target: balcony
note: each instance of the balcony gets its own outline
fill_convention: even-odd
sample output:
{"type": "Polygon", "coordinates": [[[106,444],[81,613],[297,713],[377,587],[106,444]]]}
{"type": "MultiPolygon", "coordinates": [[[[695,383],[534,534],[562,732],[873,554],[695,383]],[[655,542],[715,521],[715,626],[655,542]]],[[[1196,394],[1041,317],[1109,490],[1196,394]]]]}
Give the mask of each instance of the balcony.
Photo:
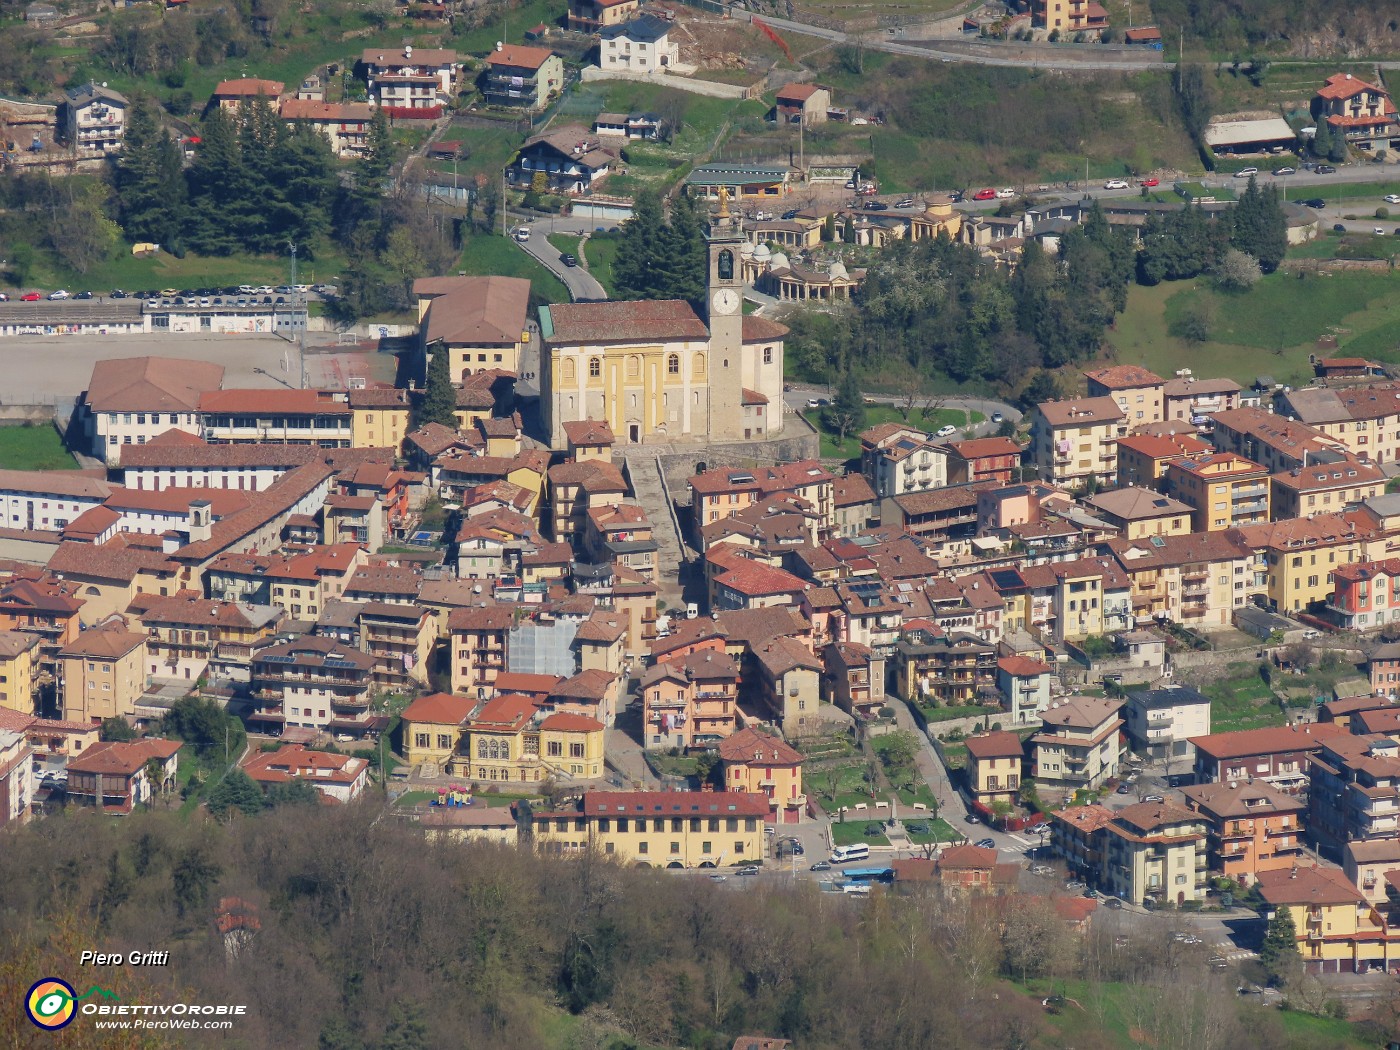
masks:
{"type": "Polygon", "coordinates": [[[367,693],[355,696],[336,696],[331,698],[330,702],[333,709],[356,711],[366,711],[371,704],[367,693]]]}

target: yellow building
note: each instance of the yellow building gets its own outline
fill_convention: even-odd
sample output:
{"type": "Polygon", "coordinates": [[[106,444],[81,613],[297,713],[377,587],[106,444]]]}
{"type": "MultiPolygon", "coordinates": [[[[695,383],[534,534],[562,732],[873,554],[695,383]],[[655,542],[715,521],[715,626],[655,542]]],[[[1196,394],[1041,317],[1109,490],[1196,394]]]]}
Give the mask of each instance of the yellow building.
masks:
{"type": "Polygon", "coordinates": [[[723,784],[726,791],[763,795],[769,800],[770,810],[768,820],[777,823],[796,823],[801,821],[807,803],[803,785],[802,754],[778,737],[747,727],[719,742],[718,750],[723,766],[723,784]]]}
{"type": "Polygon", "coordinates": [[[967,738],[967,780],[975,800],[989,807],[998,802],[1014,803],[1018,796],[1023,774],[1024,746],[1020,737],[1013,732],[996,731],[967,738]]]}
{"type": "Polygon", "coordinates": [[[348,396],[351,413],[351,443],[354,448],[392,448],[397,453],[401,451],[404,439],[410,429],[411,410],[407,390],[393,388],[350,389],[348,396]]]}
{"type": "Polygon", "coordinates": [[[1192,506],[1147,488],[1128,486],[1087,497],[1083,501],[1093,514],[1119,530],[1120,536],[1127,539],[1182,535],[1191,532],[1192,506]]]}
{"type": "Polygon", "coordinates": [[[1272,516],[1279,520],[1323,513],[1339,513],[1385,491],[1386,477],[1378,466],[1349,459],[1340,462],[1316,464],[1274,474],[1271,479],[1272,516]]]}
{"type": "Polygon", "coordinates": [[[1265,914],[1270,918],[1281,908],[1289,909],[1295,927],[1298,948],[1307,971],[1313,973],[1353,972],[1367,966],[1390,969],[1391,958],[1400,959],[1400,938],[1392,939],[1383,916],[1339,870],[1315,867],[1297,867],[1258,873],[1257,886],[1271,910],[1265,914]]]}
{"type": "Polygon", "coordinates": [[[540,308],[540,327],[546,350],[540,404],[551,448],[565,447],[564,422],[603,420],[622,443],[688,438],[729,441],[749,439],[759,423],[745,411],[760,401],[767,413],[760,428],[765,436],[775,436],[783,429],[782,396],[785,326],[759,317],[744,317],[740,248],[744,244],[742,223],[730,215],[725,201],[707,229],[709,266],[703,319],[686,300],[562,304],[540,308]]]}
{"type": "Polygon", "coordinates": [[[420,331],[424,347],[441,345],[449,352],[451,381],[460,385],[470,375],[494,369],[518,373],[521,350],[530,337],[527,324],[530,287],[528,279],[501,276],[467,277],[424,277],[414,281],[413,292],[417,300],[420,331]]]}
{"type": "Polygon", "coordinates": [[[35,666],[41,638],[37,633],[0,631],[0,707],[28,715],[34,713],[35,666]]]}
{"type": "Polygon", "coordinates": [[[1155,488],[1169,463],[1184,459],[1191,459],[1210,454],[1212,450],[1210,446],[1190,434],[1175,434],[1168,436],[1138,434],[1117,440],[1118,454],[1118,486],[1139,485],[1155,488]]]}
{"type": "Polygon", "coordinates": [[[61,678],[59,684],[59,697],[65,722],[98,722],[108,718],[134,715],[136,702],[144,692],[143,662],[146,654],[146,634],[126,631],[118,626],[81,632],[75,641],[60,651],[61,678]]]}
{"type": "Polygon", "coordinates": [[[1316,603],[1326,603],[1332,595],[1331,573],[1334,569],[1367,559],[1366,544],[1374,533],[1339,514],[1324,514],[1308,519],[1292,519],[1247,527],[1240,530],[1240,536],[1256,553],[1256,569],[1264,574],[1266,595],[1272,608],[1282,612],[1304,611],[1316,603]]]}
{"type": "Polygon", "coordinates": [[[1105,486],[1113,484],[1117,476],[1117,440],[1127,436],[1129,424],[1124,412],[1112,397],[1101,397],[1040,403],[1032,414],[1031,459],[1042,479],[1060,487],[1073,488],[1084,487],[1092,479],[1105,486]]]}
{"type": "Polygon", "coordinates": [[[505,694],[486,701],[467,721],[460,753],[454,758],[453,770],[478,782],[538,783],[555,776],[572,780],[597,779],[603,775],[604,725],[589,717],[567,713],[545,714],[533,699],[521,695],[505,694]]]}
{"type": "Polygon", "coordinates": [[[1192,507],[1192,532],[1220,531],[1270,521],[1270,481],[1268,471],[1263,467],[1234,453],[1217,453],[1192,459],[1168,463],[1164,471],[1165,487],[1171,495],[1192,507]]]}
{"type": "Polygon", "coordinates": [[[463,726],[478,701],[446,693],[435,693],[415,700],[402,714],[402,745],[407,766],[412,769],[426,764],[446,768],[458,751],[463,726]]]}
{"type": "Polygon", "coordinates": [[[623,864],[670,868],[710,868],[761,862],[764,854],[764,828],[770,802],[764,795],[738,792],[686,791],[678,792],[586,792],[578,810],[537,813],[532,826],[536,845],[541,852],[567,855],[592,849],[623,864]]]}

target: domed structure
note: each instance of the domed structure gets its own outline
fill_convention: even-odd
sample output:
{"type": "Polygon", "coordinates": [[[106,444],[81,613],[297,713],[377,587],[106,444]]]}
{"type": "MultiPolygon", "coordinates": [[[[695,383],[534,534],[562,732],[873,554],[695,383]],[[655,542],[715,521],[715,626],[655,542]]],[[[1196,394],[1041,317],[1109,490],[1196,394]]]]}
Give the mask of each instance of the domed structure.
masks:
{"type": "Polygon", "coordinates": [[[753,250],[753,260],[757,263],[763,263],[768,261],[772,254],[766,244],[759,243],[753,250]]]}
{"type": "Polygon", "coordinates": [[[847,269],[842,261],[839,259],[832,263],[829,269],[829,276],[833,278],[848,278],[848,273],[847,269]]]}
{"type": "Polygon", "coordinates": [[[755,245],[751,242],[746,241],[741,245],[739,250],[741,257],[747,258],[752,256],[755,251],[755,245]]]}
{"type": "Polygon", "coordinates": [[[785,269],[790,268],[790,264],[787,255],[780,251],[773,254],[771,258],[771,269],[785,269]]]}

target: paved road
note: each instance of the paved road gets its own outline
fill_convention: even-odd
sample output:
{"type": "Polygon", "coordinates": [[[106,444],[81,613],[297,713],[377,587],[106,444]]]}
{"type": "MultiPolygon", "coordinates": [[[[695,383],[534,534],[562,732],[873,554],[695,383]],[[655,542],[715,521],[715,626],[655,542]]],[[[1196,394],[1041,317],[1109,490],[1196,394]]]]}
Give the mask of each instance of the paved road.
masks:
{"type": "MultiPolygon", "coordinates": [[[[548,241],[545,224],[540,223],[532,227],[532,235],[528,241],[522,242],[512,237],[517,246],[540,262],[566,285],[573,301],[604,300],[608,298],[606,292],[598,281],[584,269],[578,266],[568,267],[563,264],[561,251],[548,241]]],[[[552,223],[555,232],[578,232],[563,230],[560,219],[552,223]]]]}
{"type": "Polygon", "coordinates": [[[983,52],[967,52],[939,50],[937,41],[926,44],[902,42],[885,34],[850,34],[794,21],[763,15],[758,19],[774,29],[841,43],[858,41],[870,49],[946,62],[955,62],[1006,67],[1074,70],[1081,71],[1140,71],[1144,69],[1172,68],[1173,64],[1154,57],[1160,54],[1155,52],[1141,60],[1077,60],[1050,52],[1029,59],[1004,57],[996,54],[990,46],[983,52]]]}
{"type": "MultiPolygon", "coordinates": [[[[981,413],[985,418],[985,422],[963,429],[966,436],[977,437],[995,434],[1002,424],[990,422],[993,413],[1002,413],[1003,419],[1018,424],[1023,414],[1012,405],[991,399],[974,397],[947,397],[940,400],[937,407],[981,413]]],[[[827,386],[790,383],[784,393],[784,402],[794,412],[805,410],[810,399],[830,397],[827,386]]],[[[866,394],[865,399],[884,405],[903,405],[904,398],[892,395],[866,394]]],[[[916,403],[913,415],[916,414],[922,402],[916,403]]]]}

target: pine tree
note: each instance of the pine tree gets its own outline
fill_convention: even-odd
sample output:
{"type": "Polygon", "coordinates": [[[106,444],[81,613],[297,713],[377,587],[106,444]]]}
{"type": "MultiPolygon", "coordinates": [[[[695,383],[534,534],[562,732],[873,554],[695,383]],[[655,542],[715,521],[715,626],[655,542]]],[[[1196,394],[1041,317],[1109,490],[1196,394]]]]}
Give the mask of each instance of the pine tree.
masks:
{"type": "Polygon", "coordinates": [[[424,393],[418,405],[416,424],[421,426],[431,422],[435,422],[456,430],[457,420],[455,415],[456,393],[451,381],[449,355],[446,347],[440,341],[429,347],[432,356],[427,366],[424,393]]]}
{"type": "Polygon", "coordinates": [[[235,808],[250,816],[255,815],[265,809],[265,801],[261,788],[241,769],[234,768],[210,791],[207,801],[208,809],[217,817],[221,817],[235,808]]]}
{"type": "Polygon", "coordinates": [[[824,421],[827,429],[835,431],[843,444],[848,435],[862,430],[865,426],[866,414],[863,398],[854,372],[847,370],[839,386],[833,402],[824,412],[824,421]]]}
{"type": "Polygon", "coordinates": [[[1325,159],[1330,155],[1332,144],[1332,133],[1331,128],[1324,116],[1320,116],[1316,121],[1316,129],[1311,144],[1311,151],[1314,156],[1320,159],[1325,159]]]}
{"type": "Polygon", "coordinates": [[[191,223],[190,244],[205,255],[229,255],[242,243],[228,219],[229,210],[238,195],[242,164],[237,127],[225,110],[216,107],[205,120],[196,158],[187,175],[189,188],[191,223]]]}
{"type": "Polygon", "coordinates": [[[168,246],[179,239],[185,219],[186,189],[178,147],[161,125],[154,105],[145,97],[138,97],[132,102],[122,152],[118,159],[115,180],[123,230],[131,241],[150,241],[168,246]]]}
{"type": "Polygon", "coordinates": [[[670,221],[670,231],[677,263],[674,284],[670,291],[672,297],[686,299],[696,304],[704,299],[707,286],[708,256],[705,237],[706,214],[688,194],[682,193],[673,202],[670,221]]]}
{"type": "Polygon", "coordinates": [[[1269,922],[1259,956],[1260,963],[1269,975],[1271,983],[1282,984],[1301,958],[1297,943],[1297,933],[1290,907],[1280,905],[1269,922]]]}
{"type": "Polygon", "coordinates": [[[661,297],[655,294],[657,269],[662,264],[660,242],[664,234],[663,219],[659,197],[655,191],[645,190],[637,194],[632,218],[623,227],[621,241],[614,266],[615,298],[635,300],[661,297]]]}

